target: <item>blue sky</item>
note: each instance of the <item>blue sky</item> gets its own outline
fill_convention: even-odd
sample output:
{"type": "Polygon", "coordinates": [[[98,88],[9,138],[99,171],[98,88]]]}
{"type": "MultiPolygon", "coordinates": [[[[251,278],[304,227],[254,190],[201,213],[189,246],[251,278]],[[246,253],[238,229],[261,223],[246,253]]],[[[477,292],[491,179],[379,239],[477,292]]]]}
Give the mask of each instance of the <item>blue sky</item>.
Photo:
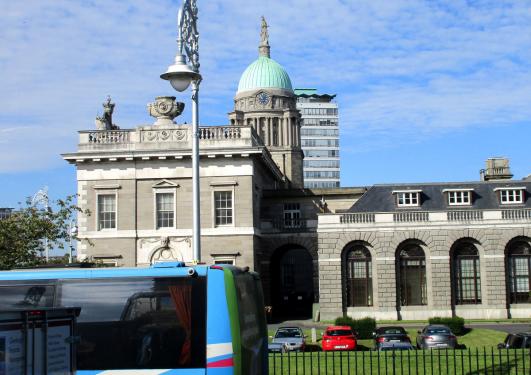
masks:
{"type": "MultiPolygon", "coordinates": [[[[320,0],[198,0],[202,82],[200,105],[201,123],[205,125],[225,125],[241,73],[257,56],[260,16],[264,15],[269,22],[272,57],[286,68],[295,87],[314,87],[323,92],[336,94],[340,109],[342,186],[363,186],[379,183],[477,180],[487,158],[494,156],[509,156],[515,178],[522,178],[531,173],[530,131],[531,121],[531,2],[523,1],[320,0]]],[[[75,169],[61,159],[59,154],[76,150],[77,130],[94,129],[94,120],[107,94],[117,103],[113,121],[123,128],[152,123],[145,106],[156,96],[176,94],[159,76],[171,62],[175,54],[176,14],[181,2],[167,0],[147,1],[95,0],[89,1],[28,0],[2,2],[3,15],[0,32],[0,206],[12,207],[46,185],[52,199],[76,192],[75,169]]],[[[180,120],[190,122],[189,107],[180,120]]],[[[189,93],[177,97],[189,105],[189,93]]]]}

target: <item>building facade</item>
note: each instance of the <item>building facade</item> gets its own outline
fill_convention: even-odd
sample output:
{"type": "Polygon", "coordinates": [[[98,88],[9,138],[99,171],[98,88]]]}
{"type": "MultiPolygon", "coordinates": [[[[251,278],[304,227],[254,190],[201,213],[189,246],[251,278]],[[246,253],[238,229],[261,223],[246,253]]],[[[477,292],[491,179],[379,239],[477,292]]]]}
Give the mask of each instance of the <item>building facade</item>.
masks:
{"type": "Polygon", "coordinates": [[[13,209],[11,208],[0,208],[0,220],[3,219],[10,217],[13,211],[13,209]]]}
{"type": "Polygon", "coordinates": [[[304,156],[303,170],[304,176],[304,188],[340,188],[339,123],[338,106],[334,99],[336,95],[318,94],[317,89],[294,89],[297,97],[297,108],[301,114],[301,143],[304,156]]]}
{"type": "MultiPolygon", "coordinates": [[[[503,163],[487,164],[484,181],[440,184],[385,185],[366,188],[304,188],[301,118],[297,98],[286,70],[272,58],[265,24],[257,58],[242,74],[227,126],[200,126],[200,151],[201,261],[207,263],[228,263],[257,270],[262,276],[266,301],[278,316],[307,318],[318,304],[322,318],[331,319],[344,314],[356,317],[371,316],[382,319],[421,319],[431,316],[458,314],[470,318],[519,317],[531,314],[530,286],[531,280],[531,182],[510,180],[503,163]]],[[[174,97],[161,96],[147,107],[155,122],[123,130],[112,123],[113,104],[109,99],[104,105],[105,117],[97,119],[97,130],[80,130],[78,149],[62,157],[77,168],[78,204],[92,215],[79,214],[78,257],[121,266],[146,266],[161,260],[192,261],[192,134],[190,125],[176,123],[174,119],[182,112],[184,104],[176,102],[174,97]]],[[[318,128],[335,127],[327,124],[318,128]]]]}
{"type": "Polygon", "coordinates": [[[488,319],[529,317],[531,312],[531,203],[529,196],[531,185],[528,181],[498,180],[456,183],[394,185],[375,185],[347,212],[320,215],[318,224],[320,295],[321,315],[330,319],[343,313],[356,317],[372,316],[378,319],[424,320],[432,316],[457,316],[488,319]]]}

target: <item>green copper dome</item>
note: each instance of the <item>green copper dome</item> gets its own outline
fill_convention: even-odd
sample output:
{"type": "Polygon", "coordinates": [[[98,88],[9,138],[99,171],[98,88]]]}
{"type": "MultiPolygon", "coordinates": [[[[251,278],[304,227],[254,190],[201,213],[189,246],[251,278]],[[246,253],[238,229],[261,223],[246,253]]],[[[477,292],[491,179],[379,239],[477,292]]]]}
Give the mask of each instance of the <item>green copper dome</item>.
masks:
{"type": "Polygon", "coordinates": [[[291,81],[288,74],[283,67],[271,58],[262,55],[245,70],[240,79],[237,93],[239,93],[250,90],[254,90],[262,88],[275,88],[293,91],[291,81]]]}

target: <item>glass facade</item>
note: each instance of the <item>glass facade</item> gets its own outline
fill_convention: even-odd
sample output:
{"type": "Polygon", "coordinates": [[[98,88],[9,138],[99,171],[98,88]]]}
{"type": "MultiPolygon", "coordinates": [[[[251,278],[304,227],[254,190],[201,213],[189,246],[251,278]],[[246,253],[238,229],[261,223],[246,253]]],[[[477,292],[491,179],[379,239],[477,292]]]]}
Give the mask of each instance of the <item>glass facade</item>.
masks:
{"type": "Polygon", "coordinates": [[[333,100],[335,95],[320,94],[314,89],[296,89],[297,101],[297,107],[301,113],[301,144],[304,155],[303,169],[304,173],[304,188],[336,188],[340,186],[339,136],[338,111],[338,106],[333,100]]]}

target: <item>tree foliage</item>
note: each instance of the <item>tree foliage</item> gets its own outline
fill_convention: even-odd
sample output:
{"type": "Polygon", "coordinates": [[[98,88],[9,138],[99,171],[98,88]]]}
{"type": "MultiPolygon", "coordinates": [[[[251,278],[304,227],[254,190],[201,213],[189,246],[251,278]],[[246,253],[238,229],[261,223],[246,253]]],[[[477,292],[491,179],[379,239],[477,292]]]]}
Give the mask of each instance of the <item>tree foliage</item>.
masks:
{"type": "Polygon", "coordinates": [[[42,255],[45,251],[46,239],[49,249],[64,249],[70,247],[70,239],[77,240],[77,234],[71,232],[70,224],[77,213],[82,211],[74,202],[75,196],[69,196],[62,200],[58,200],[51,205],[55,208],[45,209],[32,206],[30,198],[27,200],[24,206],[14,212],[7,218],[0,220],[0,269],[11,269],[17,267],[23,267],[35,265],[44,262],[42,255]]]}

